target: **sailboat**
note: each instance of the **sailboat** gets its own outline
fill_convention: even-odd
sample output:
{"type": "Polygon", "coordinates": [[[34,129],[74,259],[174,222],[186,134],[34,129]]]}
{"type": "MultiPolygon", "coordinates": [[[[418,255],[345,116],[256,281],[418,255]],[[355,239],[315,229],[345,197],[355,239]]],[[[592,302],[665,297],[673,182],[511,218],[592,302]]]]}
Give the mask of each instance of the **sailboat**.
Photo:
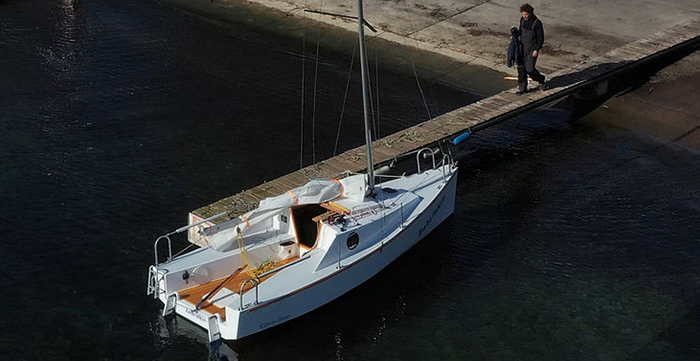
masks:
{"type": "Polygon", "coordinates": [[[147,293],[163,303],[163,315],[177,314],[208,331],[210,342],[239,339],[291,320],[334,300],[372,277],[413,246],[453,213],[457,178],[457,165],[447,154],[442,154],[442,160],[436,163],[435,151],[426,148],[416,154],[417,173],[390,177],[375,174],[370,127],[368,80],[362,1],[358,0],[358,19],[367,159],[367,173],[348,175],[341,179],[313,180],[282,195],[260,201],[258,208],[239,217],[199,230],[206,246],[172,257],[169,236],[203,224],[208,220],[186,226],[158,238],[155,244],[155,264],[149,267],[147,293]],[[158,263],[158,241],[168,241],[169,258],[158,263]],[[432,168],[420,170],[420,153],[432,158],[432,168]]]}

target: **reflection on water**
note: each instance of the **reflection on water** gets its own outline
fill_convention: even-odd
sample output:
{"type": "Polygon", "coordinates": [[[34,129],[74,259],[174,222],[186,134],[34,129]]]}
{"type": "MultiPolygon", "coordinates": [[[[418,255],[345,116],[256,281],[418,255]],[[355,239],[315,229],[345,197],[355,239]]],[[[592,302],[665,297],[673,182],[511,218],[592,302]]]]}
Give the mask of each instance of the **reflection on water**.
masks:
{"type": "MultiPolygon", "coordinates": [[[[0,3],[0,67],[7,69],[0,84],[0,216],[3,238],[0,251],[6,274],[0,281],[5,296],[0,301],[6,317],[0,318],[0,329],[13,331],[0,338],[0,352],[8,359],[156,359],[185,360],[218,358],[216,349],[208,354],[203,331],[179,318],[162,320],[159,304],[144,295],[154,238],[185,223],[186,212],[298,167],[300,46],[248,32],[244,40],[233,36],[246,27],[219,27],[149,1],[29,1],[0,3]]],[[[699,160],[695,152],[586,118],[572,123],[567,112],[546,109],[477,134],[466,144],[474,150],[461,160],[456,213],[417,246],[371,280],[337,300],[305,316],[244,339],[219,345],[218,352],[232,359],[555,359],[698,359],[700,287],[700,242],[699,160]]],[[[424,107],[412,78],[385,71],[381,73],[382,132],[389,133],[423,120],[424,107]]],[[[342,54],[324,53],[320,68],[316,134],[336,134],[349,60],[342,54]]],[[[431,112],[437,114],[473,101],[477,97],[427,83],[431,112]]],[[[346,149],[361,144],[359,95],[348,100],[340,147],[346,149]]],[[[317,137],[317,159],[329,156],[335,144],[334,137],[317,137]]]]}
{"type": "Polygon", "coordinates": [[[64,37],[72,40],[75,38],[76,32],[76,0],[63,0],[61,6],[63,10],[64,17],[61,23],[61,27],[64,32],[64,37]]]}

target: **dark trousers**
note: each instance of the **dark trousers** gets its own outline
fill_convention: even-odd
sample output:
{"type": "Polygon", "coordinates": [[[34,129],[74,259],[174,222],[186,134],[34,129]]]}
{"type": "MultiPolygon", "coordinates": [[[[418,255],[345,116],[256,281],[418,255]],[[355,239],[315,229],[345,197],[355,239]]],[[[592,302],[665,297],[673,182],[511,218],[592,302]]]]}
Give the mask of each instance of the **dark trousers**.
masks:
{"type": "Polygon", "coordinates": [[[525,53],[524,60],[524,65],[520,65],[517,67],[518,73],[518,84],[519,90],[523,91],[527,90],[527,79],[528,75],[534,80],[541,84],[545,82],[545,76],[540,73],[535,67],[536,62],[537,58],[532,56],[532,51],[525,53]]]}

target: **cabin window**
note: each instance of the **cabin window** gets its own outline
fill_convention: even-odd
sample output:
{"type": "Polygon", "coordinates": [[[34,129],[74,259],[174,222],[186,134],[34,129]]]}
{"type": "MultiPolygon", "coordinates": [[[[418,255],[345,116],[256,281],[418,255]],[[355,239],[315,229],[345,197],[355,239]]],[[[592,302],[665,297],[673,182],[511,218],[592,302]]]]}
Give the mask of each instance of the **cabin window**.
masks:
{"type": "Polygon", "coordinates": [[[356,248],[358,246],[359,242],[359,236],[357,233],[353,233],[348,237],[347,241],[347,245],[348,249],[352,250],[356,248]]]}

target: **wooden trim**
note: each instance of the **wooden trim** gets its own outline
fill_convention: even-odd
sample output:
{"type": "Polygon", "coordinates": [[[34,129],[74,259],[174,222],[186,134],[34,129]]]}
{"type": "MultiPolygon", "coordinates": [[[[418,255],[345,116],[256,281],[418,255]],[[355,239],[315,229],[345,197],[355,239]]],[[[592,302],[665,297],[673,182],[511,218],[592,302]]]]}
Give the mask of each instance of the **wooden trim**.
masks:
{"type": "Polygon", "coordinates": [[[347,208],[337,203],[330,201],[329,201],[325,203],[321,203],[320,206],[331,211],[341,214],[349,215],[352,212],[347,208]]]}
{"type": "MultiPolygon", "coordinates": [[[[193,309],[210,293],[218,287],[221,289],[226,288],[234,293],[239,294],[242,284],[252,277],[246,272],[240,272],[242,268],[225,278],[221,278],[183,290],[179,292],[180,297],[179,301],[184,301],[192,305],[193,309]]],[[[225,309],[218,306],[208,300],[198,309],[206,311],[213,315],[219,313],[225,321],[226,315],[225,309]]],[[[281,261],[275,262],[275,268],[278,268],[301,258],[297,256],[281,261]]],[[[275,273],[271,273],[257,280],[259,284],[270,278],[275,273]]],[[[254,287],[253,283],[248,283],[243,290],[243,294],[254,287]]]]}
{"type": "Polygon", "coordinates": [[[320,222],[338,213],[333,210],[330,210],[318,216],[312,218],[312,220],[316,222],[320,222]]]}

